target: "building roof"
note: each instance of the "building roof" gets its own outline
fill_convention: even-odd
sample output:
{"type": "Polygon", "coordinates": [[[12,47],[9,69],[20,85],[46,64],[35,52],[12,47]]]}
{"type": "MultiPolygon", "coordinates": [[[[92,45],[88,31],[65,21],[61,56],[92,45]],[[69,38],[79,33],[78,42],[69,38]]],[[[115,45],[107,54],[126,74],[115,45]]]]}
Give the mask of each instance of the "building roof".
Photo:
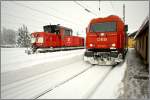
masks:
{"type": "Polygon", "coordinates": [[[134,37],[136,35],[137,31],[134,32],[128,35],[128,37],[134,37]]]}
{"type": "Polygon", "coordinates": [[[136,34],[134,38],[135,39],[140,35],[145,28],[149,26],[149,16],[147,16],[140,27],[136,34]]]}

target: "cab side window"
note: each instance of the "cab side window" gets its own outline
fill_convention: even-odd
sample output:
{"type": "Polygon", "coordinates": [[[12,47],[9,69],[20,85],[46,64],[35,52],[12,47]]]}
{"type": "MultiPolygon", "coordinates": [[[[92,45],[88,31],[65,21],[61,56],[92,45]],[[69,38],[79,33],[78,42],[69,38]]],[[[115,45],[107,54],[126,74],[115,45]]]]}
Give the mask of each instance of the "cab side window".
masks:
{"type": "Polygon", "coordinates": [[[67,36],[71,36],[72,34],[72,30],[66,29],[64,29],[64,35],[67,36]]]}

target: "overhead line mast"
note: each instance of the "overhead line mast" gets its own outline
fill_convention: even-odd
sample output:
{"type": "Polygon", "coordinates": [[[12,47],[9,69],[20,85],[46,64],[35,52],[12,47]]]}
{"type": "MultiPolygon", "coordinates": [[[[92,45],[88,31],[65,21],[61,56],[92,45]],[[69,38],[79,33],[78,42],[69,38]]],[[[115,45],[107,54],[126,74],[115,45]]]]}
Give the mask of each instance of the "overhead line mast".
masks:
{"type": "Polygon", "coordinates": [[[123,20],[125,24],[125,4],[123,4],[123,20]]]}
{"type": "Polygon", "coordinates": [[[99,1],[99,12],[100,10],[100,0],[99,1]]]}

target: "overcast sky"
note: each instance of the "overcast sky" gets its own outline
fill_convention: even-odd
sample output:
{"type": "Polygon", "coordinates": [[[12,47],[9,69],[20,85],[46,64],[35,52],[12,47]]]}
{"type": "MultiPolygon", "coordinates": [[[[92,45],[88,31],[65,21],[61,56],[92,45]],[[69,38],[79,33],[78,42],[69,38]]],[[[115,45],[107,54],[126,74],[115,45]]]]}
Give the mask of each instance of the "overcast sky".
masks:
{"type": "Polygon", "coordinates": [[[99,9],[99,1],[76,1],[78,2],[70,1],[1,1],[1,28],[4,27],[16,30],[23,24],[24,24],[28,27],[29,31],[30,32],[43,31],[43,25],[54,24],[59,24],[73,29],[74,33],[75,36],[77,32],[83,36],[85,36],[85,29],[92,18],[103,17],[105,17],[111,15],[117,15],[122,18],[123,18],[123,4],[125,4],[126,16],[125,15],[126,24],[128,24],[129,29],[129,33],[133,32],[139,28],[143,21],[149,14],[149,1],[100,1],[100,12],[99,9]],[[85,11],[83,7],[79,6],[77,3],[79,3],[86,8],[92,12],[92,13],[85,11]]]}

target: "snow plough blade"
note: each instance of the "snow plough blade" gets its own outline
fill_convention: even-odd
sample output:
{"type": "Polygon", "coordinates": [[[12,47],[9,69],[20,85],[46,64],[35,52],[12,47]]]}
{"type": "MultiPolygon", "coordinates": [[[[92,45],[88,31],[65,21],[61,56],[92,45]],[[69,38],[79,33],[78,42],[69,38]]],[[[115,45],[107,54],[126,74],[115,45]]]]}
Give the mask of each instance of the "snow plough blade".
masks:
{"type": "Polygon", "coordinates": [[[91,63],[89,64],[100,65],[108,65],[112,66],[117,64],[123,61],[123,59],[121,55],[117,55],[116,57],[110,56],[109,52],[108,54],[106,53],[107,54],[102,54],[102,53],[99,55],[94,55],[94,52],[85,52],[84,57],[84,61],[91,63]]]}

